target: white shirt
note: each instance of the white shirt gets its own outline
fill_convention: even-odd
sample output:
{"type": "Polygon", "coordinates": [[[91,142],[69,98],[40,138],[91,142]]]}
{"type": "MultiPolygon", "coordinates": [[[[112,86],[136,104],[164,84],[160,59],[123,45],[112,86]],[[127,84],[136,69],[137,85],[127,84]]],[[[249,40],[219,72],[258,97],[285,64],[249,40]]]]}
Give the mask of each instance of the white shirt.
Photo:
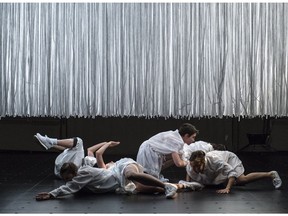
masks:
{"type": "Polygon", "coordinates": [[[101,168],[97,168],[89,166],[84,166],[79,168],[77,175],[70,181],[56,189],[50,192],[54,197],[71,194],[79,191],[84,187],[95,193],[103,193],[113,191],[120,186],[117,180],[114,176],[113,174],[114,173],[109,170],[101,168]]]}
{"type": "Polygon", "coordinates": [[[138,169],[139,173],[143,173],[144,168],[139,164],[137,162],[130,158],[123,158],[117,161],[109,168],[118,181],[121,187],[125,190],[126,190],[127,185],[132,184],[133,182],[125,177],[125,172],[124,174],[125,169],[128,165],[132,164],[138,169]]]}
{"type": "Polygon", "coordinates": [[[65,149],[62,153],[58,155],[55,161],[55,163],[54,172],[57,177],[61,178],[60,173],[61,168],[64,163],[68,162],[72,162],[79,168],[81,165],[82,167],[82,161],[84,157],[83,141],[81,138],[77,137],[77,143],[75,147],[65,149]]]}
{"type": "Polygon", "coordinates": [[[196,181],[205,185],[216,185],[224,182],[229,179],[227,178],[233,177],[237,178],[238,177],[242,174],[244,173],[244,168],[241,161],[234,153],[227,151],[214,151],[216,150],[206,153],[205,160],[205,167],[203,173],[201,173],[197,174],[192,168],[189,163],[186,167],[187,174],[190,176],[193,181],[196,181]]]}
{"type": "Polygon", "coordinates": [[[206,153],[214,150],[212,145],[210,143],[203,141],[196,141],[196,142],[189,144],[191,145],[185,144],[184,143],[183,151],[182,160],[186,160],[187,162],[189,160],[192,153],[193,152],[199,150],[201,150],[205,152],[206,153]]]}
{"type": "Polygon", "coordinates": [[[168,131],[159,133],[155,135],[149,139],[143,142],[140,147],[138,152],[136,161],[144,167],[144,171],[158,178],[160,173],[165,155],[168,155],[174,152],[181,154],[183,150],[184,142],[181,136],[177,130],[173,131],[168,131]]]}

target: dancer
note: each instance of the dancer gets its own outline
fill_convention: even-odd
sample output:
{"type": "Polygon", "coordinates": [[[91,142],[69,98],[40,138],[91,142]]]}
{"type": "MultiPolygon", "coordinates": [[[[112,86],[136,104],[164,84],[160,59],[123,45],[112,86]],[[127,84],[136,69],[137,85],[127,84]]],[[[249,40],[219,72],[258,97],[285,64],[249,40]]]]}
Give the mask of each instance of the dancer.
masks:
{"type": "Polygon", "coordinates": [[[165,181],[166,180],[161,173],[161,170],[166,168],[174,164],[178,167],[184,167],[187,165],[187,161],[183,161],[181,157],[183,147],[185,143],[189,145],[194,141],[198,131],[194,126],[188,123],[185,123],[180,126],[178,130],[162,132],[155,135],[149,139],[143,142],[140,147],[138,152],[136,161],[144,167],[144,171],[147,173],[165,181]]]}
{"type": "MultiPolygon", "coordinates": [[[[80,168],[84,164],[92,166],[96,165],[97,163],[94,153],[95,152],[107,142],[103,142],[95,145],[87,149],[87,154],[86,158],[85,155],[83,145],[83,141],[82,139],[78,137],[63,139],[51,138],[46,135],[44,136],[38,133],[34,136],[42,146],[47,150],[53,148],[62,151],[62,153],[58,155],[55,161],[54,172],[55,175],[59,178],[61,178],[60,171],[61,168],[63,164],[67,162],[71,162],[75,164],[77,168],[80,168]]],[[[112,141],[112,145],[109,146],[111,147],[120,144],[120,142],[112,141]]]]}
{"type": "Polygon", "coordinates": [[[104,163],[103,155],[106,149],[108,148],[109,144],[105,144],[104,146],[99,149],[96,153],[96,158],[98,162],[98,167],[106,169],[111,169],[112,173],[113,171],[119,180],[120,179],[121,188],[123,193],[160,193],[165,192],[167,197],[167,191],[163,191],[163,186],[168,186],[166,185],[174,186],[173,192],[174,195],[174,189],[183,189],[195,191],[203,189],[203,185],[196,182],[191,182],[181,181],[177,184],[164,183],[153,176],[145,173],[143,167],[131,158],[123,158],[115,162],[110,162],[107,164],[104,163]]]}
{"type": "MultiPolygon", "coordinates": [[[[177,185],[162,182],[152,176],[149,175],[142,172],[143,168],[133,160],[129,158],[124,158],[114,163],[112,162],[105,164],[102,156],[105,150],[108,148],[119,144],[119,142],[110,141],[110,142],[101,143],[101,147],[96,152],[96,160],[100,168],[92,167],[89,165],[85,164],[79,168],[72,162],[65,162],[60,169],[60,176],[67,183],[50,192],[45,192],[39,193],[36,197],[37,201],[52,199],[61,196],[75,193],[84,188],[95,193],[118,192],[132,193],[143,192],[148,193],[165,192],[166,198],[175,198],[178,189],[177,185]]],[[[46,145],[51,142],[50,138],[46,136],[44,140],[40,140],[46,145]]],[[[87,151],[90,156],[94,154],[93,149],[97,148],[90,147],[87,151]]]]}
{"type": "Polygon", "coordinates": [[[222,183],[227,183],[226,187],[215,192],[225,194],[230,192],[233,185],[237,184],[241,185],[265,178],[271,178],[275,189],[281,188],[282,183],[281,179],[276,171],[264,172],[255,172],[244,175],[244,168],[242,162],[233,152],[227,151],[211,151],[207,153],[201,150],[197,150],[199,151],[195,151],[191,154],[190,161],[186,168],[187,174],[186,180],[188,181],[192,180],[201,183],[205,185],[218,185],[222,183]]]}
{"type": "MultiPolygon", "coordinates": [[[[96,153],[96,158],[98,162],[98,166],[102,168],[111,170],[119,181],[121,186],[117,191],[119,193],[126,193],[130,194],[143,193],[161,193],[165,192],[167,198],[173,198],[176,193],[177,189],[188,185],[181,185],[177,186],[176,184],[164,183],[158,179],[151,175],[144,173],[144,170],[142,166],[131,158],[123,158],[115,162],[111,162],[107,164],[104,163],[103,155],[105,151],[109,145],[105,145],[99,149],[96,153]]],[[[197,190],[197,183],[193,185],[197,190]]],[[[193,186],[188,186],[190,188],[193,186]]]]}
{"type": "Polygon", "coordinates": [[[226,150],[226,146],[222,144],[208,143],[210,142],[200,141],[196,141],[190,144],[191,145],[184,144],[182,158],[184,160],[189,161],[189,160],[191,156],[192,152],[199,150],[201,150],[205,152],[206,153],[215,150],[226,150]]]}

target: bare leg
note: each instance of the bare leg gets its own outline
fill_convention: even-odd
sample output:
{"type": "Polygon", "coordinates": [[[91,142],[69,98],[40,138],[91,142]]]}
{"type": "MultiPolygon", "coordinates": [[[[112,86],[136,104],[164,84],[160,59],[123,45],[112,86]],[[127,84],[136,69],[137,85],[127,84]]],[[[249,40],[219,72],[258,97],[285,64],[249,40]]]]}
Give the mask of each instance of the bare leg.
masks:
{"type": "Polygon", "coordinates": [[[67,148],[73,148],[74,138],[67,139],[63,139],[51,138],[45,135],[46,136],[42,136],[42,135],[38,133],[33,137],[37,138],[38,142],[47,150],[47,149],[54,148],[59,150],[63,150],[67,148]]]}
{"type": "Polygon", "coordinates": [[[52,148],[56,149],[60,151],[64,151],[66,148],[58,145],[54,145],[52,148]]]}
{"type": "Polygon", "coordinates": [[[136,165],[134,164],[130,164],[125,168],[124,173],[125,177],[129,180],[138,182],[144,185],[149,186],[159,187],[164,188],[165,186],[165,184],[161,181],[153,176],[145,173],[140,173],[136,165]]]}
{"type": "MultiPolygon", "coordinates": [[[[87,155],[90,156],[95,157],[95,155],[94,155],[96,151],[109,142],[101,142],[103,143],[99,143],[92,146],[87,149],[87,155]]],[[[111,142],[109,146],[112,147],[116,145],[120,144],[120,142],[113,141],[109,141],[111,142]]],[[[106,148],[105,149],[106,151],[106,148]]]]}
{"type": "MultiPolygon", "coordinates": [[[[107,168],[103,158],[103,155],[106,150],[108,147],[112,147],[120,144],[120,142],[111,141],[109,142],[100,143],[99,146],[97,146],[97,144],[91,147],[92,151],[97,148],[97,147],[101,146],[96,152],[95,155],[96,153],[97,164],[99,168],[105,168],[105,169],[107,168]]],[[[94,153],[93,154],[94,156],[94,153]]]]}
{"type": "Polygon", "coordinates": [[[237,178],[237,183],[242,184],[244,184],[256,181],[260,179],[269,178],[273,179],[274,176],[273,176],[272,172],[252,172],[254,173],[250,173],[246,175],[243,174],[237,178]]]}
{"type": "Polygon", "coordinates": [[[182,184],[178,184],[180,183],[174,185],[178,186],[177,187],[177,189],[185,189],[186,187],[182,184]]]}
{"type": "Polygon", "coordinates": [[[58,149],[62,149],[62,150],[67,148],[71,148],[73,147],[74,139],[72,138],[68,138],[70,139],[57,139],[57,144],[54,146],[52,147],[58,149]]]}
{"type": "Polygon", "coordinates": [[[133,183],[136,185],[136,191],[142,193],[152,194],[157,193],[164,193],[165,191],[164,189],[160,187],[150,186],[144,185],[140,183],[136,182],[133,183]]]}
{"type": "Polygon", "coordinates": [[[150,193],[154,192],[159,192],[163,191],[161,190],[162,188],[165,192],[166,198],[170,199],[171,198],[175,198],[177,195],[177,191],[178,187],[176,185],[169,183],[164,183],[155,177],[151,175],[144,173],[140,172],[136,164],[130,164],[125,168],[124,172],[124,176],[129,180],[133,181],[133,182],[136,186],[136,191],[150,193]]]}
{"type": "Polygon", "coordinates": [[[88,148],[87,149],[87,155],[90,156],[95,157],[94,153],[105,144],[108,142],[101,142],[103,143],[99,143],[92,146],[88,148]]]}

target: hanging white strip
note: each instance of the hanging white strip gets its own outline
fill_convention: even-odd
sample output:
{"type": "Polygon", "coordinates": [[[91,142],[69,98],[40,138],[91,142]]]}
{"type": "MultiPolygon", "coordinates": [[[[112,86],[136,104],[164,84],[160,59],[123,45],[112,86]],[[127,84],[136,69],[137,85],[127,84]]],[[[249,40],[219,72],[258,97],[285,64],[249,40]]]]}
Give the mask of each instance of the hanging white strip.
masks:
{"type": "Polygon", "coordinates": [[[108,116],[184,117],[223,116],[287,116],[288,99],[287,68],[288,5],[283,3],[94,3],[0,3],[0,116],[53,116],[58,117],[81,116],[85,117],[108,116]]]}

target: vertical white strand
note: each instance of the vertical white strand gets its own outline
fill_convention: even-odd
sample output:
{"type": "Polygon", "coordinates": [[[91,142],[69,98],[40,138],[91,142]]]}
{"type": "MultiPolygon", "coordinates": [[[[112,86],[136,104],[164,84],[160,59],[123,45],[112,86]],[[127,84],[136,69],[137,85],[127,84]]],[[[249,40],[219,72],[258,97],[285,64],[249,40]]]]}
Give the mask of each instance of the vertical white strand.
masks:
{"type": "Polygon", "coordinates": [[[288,112],[288,78],[287,65],[288,7],[286,3],[72,3],[1,3],[0,8],[0,116],[54,116],[58,117],[81,116],[85,117],[106,116],[144,116],[149,117],[162,116],[166,117],[241,116],[287,116],[288,112]]]}

